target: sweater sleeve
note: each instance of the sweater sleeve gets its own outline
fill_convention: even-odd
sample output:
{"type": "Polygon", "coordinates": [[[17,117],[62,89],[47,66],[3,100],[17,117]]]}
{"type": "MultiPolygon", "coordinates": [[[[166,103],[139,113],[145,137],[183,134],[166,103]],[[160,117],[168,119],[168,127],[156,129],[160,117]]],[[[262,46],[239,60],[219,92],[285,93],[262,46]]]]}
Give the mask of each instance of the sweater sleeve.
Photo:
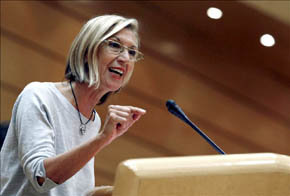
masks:
{"type": "Polygon", "coordinates": [[[58,185],[46,177],[46,173],[43,161],[47,158],[52,157],[56,155],[55,148],[55,136],[54,129],[52,125],[50,116],[50,112],[48,107],[43,100],[45,97],[41,95],[41,93],[37,92],[37,87],[35,90],[35,85],[30,85],[26,87],[19,97],[16,103],[17,105],[15,112],[15,125],[18,143],[18,156],[21,164],[23,168],[23,172],[33,186],[37,192],[42,193],[48,191],[58,185]],[[41,177],[45,179],[44,183],[41,185],[38,184],[37,177],[41,177]]]}

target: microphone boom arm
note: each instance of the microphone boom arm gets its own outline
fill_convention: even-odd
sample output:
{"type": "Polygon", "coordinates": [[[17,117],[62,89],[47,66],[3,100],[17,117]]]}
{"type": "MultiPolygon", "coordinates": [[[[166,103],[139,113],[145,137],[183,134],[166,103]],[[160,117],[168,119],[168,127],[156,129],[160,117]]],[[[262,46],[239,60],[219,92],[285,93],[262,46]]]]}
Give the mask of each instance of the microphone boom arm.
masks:
{"type": "Polygon", "coordinates": [[[217,145],[204,133],[192,122],[189,119],[178,105],[172,100],[168,100],[166,103],[166,105],[168,109],[168,111],[176,116],[193,128],[196,132],[204,138],[215,150],[221,154],[225,154],[223,155],[227,154],[217,145]]]}
{"type": "Polygon", "coordinates": [[[203,132],[192,122],[191,122],[188,118],[185,122],[190,126],[201,136],[212,146],[215,150],[221,154],[225,154],[223,155],[227,154],[216,144],[203,132]]]}

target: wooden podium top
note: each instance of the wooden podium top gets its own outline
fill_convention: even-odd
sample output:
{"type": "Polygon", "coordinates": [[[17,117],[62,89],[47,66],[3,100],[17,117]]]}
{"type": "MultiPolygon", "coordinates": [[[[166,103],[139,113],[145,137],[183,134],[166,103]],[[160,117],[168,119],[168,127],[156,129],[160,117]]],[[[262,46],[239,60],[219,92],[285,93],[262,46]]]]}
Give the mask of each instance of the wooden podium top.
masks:
{"type": "Polygon", "coordinates": [[[259,153],[257,154],[245,154],[223,155],[176,157],[162,158],[155,158],[128,160],[121,163],[118,167],[114,187],[113,196],[194,196],[231,195],[236,196],[240,195],[255,196],[283,196],[290,195],[290,156],[268,153],[259,153]]]}

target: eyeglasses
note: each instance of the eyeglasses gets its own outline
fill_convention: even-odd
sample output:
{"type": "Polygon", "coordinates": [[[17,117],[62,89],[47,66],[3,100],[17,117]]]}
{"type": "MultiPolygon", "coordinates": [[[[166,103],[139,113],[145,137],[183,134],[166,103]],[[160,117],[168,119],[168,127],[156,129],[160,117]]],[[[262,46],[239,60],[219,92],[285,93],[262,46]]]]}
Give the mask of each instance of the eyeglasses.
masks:
{"type": "Polygon", "coordinates": [[[144,55],[140,52],[137,50],[130,48],[127,47],[123,45],[118,42],[110,40],[104,40],[103,43],[105,44],[107,51],[113,54],[120,55],[126,49],[127,49],[129,56],[130,61],[132,61],[136,62],[144,58],[144,55]]]}

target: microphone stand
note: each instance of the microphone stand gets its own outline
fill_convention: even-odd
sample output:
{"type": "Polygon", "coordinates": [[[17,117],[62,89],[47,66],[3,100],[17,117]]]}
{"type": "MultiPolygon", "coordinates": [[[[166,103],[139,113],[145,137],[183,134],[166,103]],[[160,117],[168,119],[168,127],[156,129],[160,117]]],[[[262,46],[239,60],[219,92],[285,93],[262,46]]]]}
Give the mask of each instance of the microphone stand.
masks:
{"type": "Polygon", "coordinates": [[[218,152],[221,154],[225,155],[226,153],[219,147],[204,133],[192,122],[189,119],[178,105],[172,100],[168,100],[166,103],[166,105],[168,109],[168,111],[176,116],[182,120],[190,126],[200,135],[218,152]]]}
{"type": "Polygon", "coordinates": [[[215,150],[221,154],[225,155],[226,153],[216,144],[203,132],[192,122],[187,118],[185,118],[185,122],[190,126],[201,136],[212,146],[215,150]]]}

